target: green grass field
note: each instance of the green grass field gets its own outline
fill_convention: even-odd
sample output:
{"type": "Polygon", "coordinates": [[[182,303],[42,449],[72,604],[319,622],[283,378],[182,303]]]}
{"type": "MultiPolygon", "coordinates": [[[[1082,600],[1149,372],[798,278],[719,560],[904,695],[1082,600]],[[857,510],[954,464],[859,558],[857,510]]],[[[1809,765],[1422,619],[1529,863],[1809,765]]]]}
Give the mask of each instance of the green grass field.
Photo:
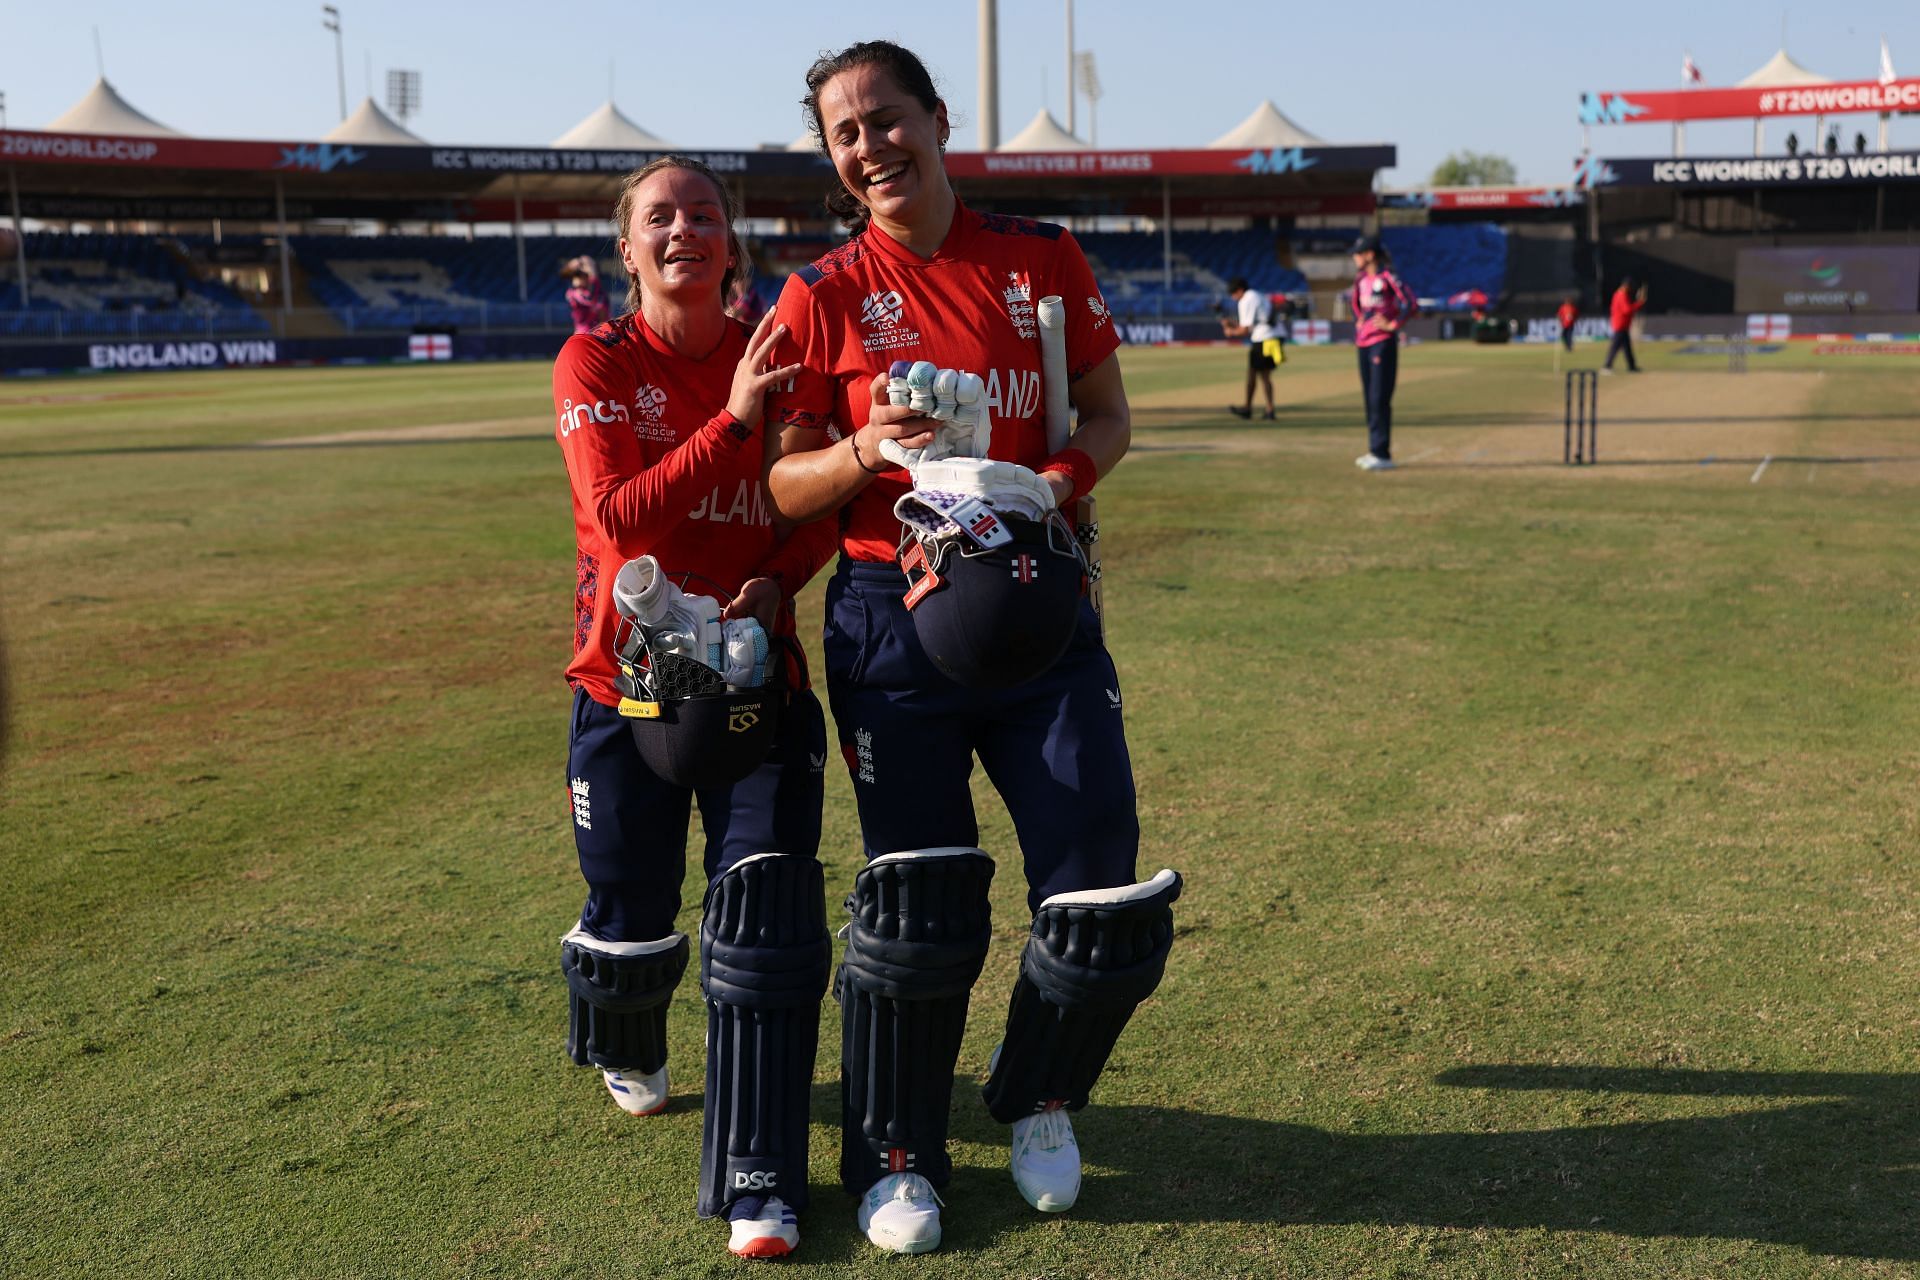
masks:
{"type": "MultiPolygon", "coordinates": [[[[1489,1277],[1915,1275],[1920,1264],[1920,425],[1920,361],[1758,355],[1742,377],[1716,359],[1648,348],[1648,373],[1604,381],[1599,467],[1560,468],[1562,388],[1547,350],[1425,347],[1403,359],[1394,474],[1367,475],[1351,350],[1296,351],[1279,375],[1279,422],[1237,423],[1238,350],[1130,352],[1136,450],[1101,489],[1110,618],[1141,799],[1143,875],[1169,864],[1189,878],[1168,979],[1126,1037],[1079,1129],[1089,1183],[1074,1213],[1044,1220],[1020,1203],[978,1092],[1027,923],[1008,822],[977,779],[996,882],[996,946],[977,994],[955,1105],[945,1250],[909,1261],[872,1252],[837,1186],[836,1029],[825,1030],[813,1104],[813,1204],[791,1272],[804,1275],[1489,1277]]],[[[540,364],[99,377],[0,383],[0,624],[13,712],[0,779],[0,1272],[25,1277],[707,1276],[746,1273],[693,1211],[704,1021],[693,980],[674,1004],[675,1103],[663,1118],[629,1120],[565,1057],[557,940],[580,906],[563,783],[573,543],[540,364]]],[[[858,864],[849,782],[830,769],[823,860],[835,905],[858,864]]]]}

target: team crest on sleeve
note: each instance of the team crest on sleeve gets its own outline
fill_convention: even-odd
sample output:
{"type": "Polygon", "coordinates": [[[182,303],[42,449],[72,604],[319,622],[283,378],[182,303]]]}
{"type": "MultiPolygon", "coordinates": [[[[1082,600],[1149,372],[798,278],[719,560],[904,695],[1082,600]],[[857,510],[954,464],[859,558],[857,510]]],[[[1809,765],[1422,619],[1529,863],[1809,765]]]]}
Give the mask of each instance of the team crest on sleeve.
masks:
{"type": "Polygon", "coordinates": [[[1037,330],[1030,278],[1025,273],[1011,269],[1007,274],[1008,287],[1002,292],[1009,318],[1021,338],[1031,340],[1037,336],[1037,330]]]}
{"type": "Polygon", "coordinates": [[[1089,311],[1094,319],[1093,328],[1096,332],[1107,324],[1110,314],[1100,294],[1089,296],[1086,300],[1089,311]]]}
{"type": "Polygon", "coordinates": [[[860,317],[863,328],[862,347],[868,353],[920,345],[921,334],[904,323],[904,298],[898,290],[878,290],[868,294],[861,303],[860,317]]]}

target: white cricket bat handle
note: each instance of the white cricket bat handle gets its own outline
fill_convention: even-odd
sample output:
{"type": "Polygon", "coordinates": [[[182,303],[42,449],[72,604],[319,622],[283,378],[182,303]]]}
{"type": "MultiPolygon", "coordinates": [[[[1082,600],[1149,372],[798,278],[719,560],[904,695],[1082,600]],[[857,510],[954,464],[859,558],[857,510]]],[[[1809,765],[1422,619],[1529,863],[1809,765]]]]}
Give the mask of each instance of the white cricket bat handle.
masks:
{"type": "Polygon", "coordinates": [[[1061,296],[1051,295],[1039,300],[1036,309],[1042,353],[1042,368],[1047,446],[1050,454],[1067,447],[1070,433],[1070,413],[1065,342],[1065,307],[1061,296]]]}

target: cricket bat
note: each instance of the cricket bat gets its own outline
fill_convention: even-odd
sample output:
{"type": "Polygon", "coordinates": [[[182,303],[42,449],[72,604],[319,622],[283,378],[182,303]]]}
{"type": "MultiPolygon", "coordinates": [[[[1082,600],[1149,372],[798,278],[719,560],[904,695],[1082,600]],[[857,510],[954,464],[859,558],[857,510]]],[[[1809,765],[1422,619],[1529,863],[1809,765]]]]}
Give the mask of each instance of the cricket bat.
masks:
{"type": "MultiPolygon", "coordinates": [[[[1036,307],[1041,348],[1047,448],[1052,454],[1068,446],[1072,432],[1065,341],[1066,314],[1063,299],[1055,294],[1040,299],[1036,307]]],[[[1088,564],[1088,592],[1104,640],[1104,609],[1097,501],[1090,495],[1076,498],[1067,512],[1088,564]]]]}

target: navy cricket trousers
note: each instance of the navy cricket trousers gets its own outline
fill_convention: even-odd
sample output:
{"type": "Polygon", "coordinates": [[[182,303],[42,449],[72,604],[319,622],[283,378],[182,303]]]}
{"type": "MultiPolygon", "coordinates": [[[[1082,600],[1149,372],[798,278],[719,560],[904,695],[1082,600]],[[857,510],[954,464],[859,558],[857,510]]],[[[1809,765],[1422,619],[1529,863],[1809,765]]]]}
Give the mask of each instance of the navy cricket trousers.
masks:
{"type": "Polygon", "coordinates": [[[1123,731],[1120,685],[1090,604],[1083,600],[1078,630],[1066,654],[1048,673],[1005,691],[968,689],[949,680],[925,655],[902,597],[908,584],[896,565],[844,560],[827,587],[824,655],[830,699],[843,753],[852,776],[867,857],[921,848],[978,847],[979,834],[969,781],[975,755],[1008,808],[1022,849],[1031,909],[1053,894],[1134,884],[1139,835],[1132,771],[1123,731]]]}
{"type": "Polygon", "coordinates": [[[1393,338],[1357,350],[1366,409],[1370,453],[1379,458],[1391,458],[1392,399],[1397,374],[1398,340],[1393,338]]]}
{"type": "Polygon", "coordinates": [[[1637,365],[1632,345],[1630,328],[1612,331],[1610,343],[1603,367],[1611,369],[1617,355],[1624,354],[1629,372],[1637,372],[1637,365]]]}
{"type": "Polygon", "coordinates": [[[671,934],[680,907],[691,806],[697,799],[705,835],[704,868],[708,882],[747,857],[770,851],[816,857],[820,838],[826,751],[824,718],[818,699],[807,689],[793,693],[782,714],[778,736],[765,762],[753,774],[729,787],[692,790],[663,781],[646,766],[633,740],[628,721],[581,690],[574,691],[568,767],[568,788],[580,868],[590,890],[580,921],[589,934],[604,941],[651,941],[671,934]]]}

